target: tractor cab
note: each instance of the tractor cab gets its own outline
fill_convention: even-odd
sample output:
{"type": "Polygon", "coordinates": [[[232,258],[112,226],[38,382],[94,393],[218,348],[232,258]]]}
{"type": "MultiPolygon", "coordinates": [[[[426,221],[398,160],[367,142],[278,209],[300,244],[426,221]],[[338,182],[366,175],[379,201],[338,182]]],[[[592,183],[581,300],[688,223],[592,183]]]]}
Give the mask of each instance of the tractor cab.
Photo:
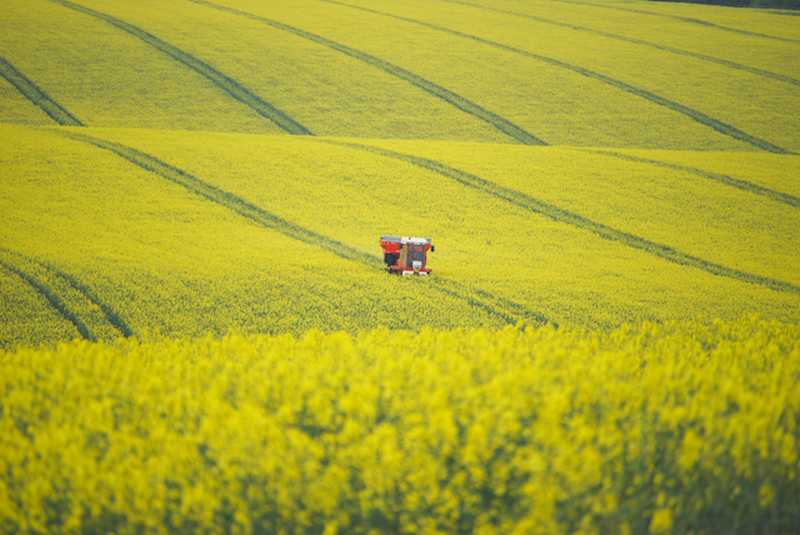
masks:
{"type": "Polygon", "coordinates": [[[432,270],[427,267],[427,252],[435,250],[431,238],[388,236],[384,235],[379,239],[384,255],[384,262],[389,273],[405,275],[428,275],[432,270]]]}

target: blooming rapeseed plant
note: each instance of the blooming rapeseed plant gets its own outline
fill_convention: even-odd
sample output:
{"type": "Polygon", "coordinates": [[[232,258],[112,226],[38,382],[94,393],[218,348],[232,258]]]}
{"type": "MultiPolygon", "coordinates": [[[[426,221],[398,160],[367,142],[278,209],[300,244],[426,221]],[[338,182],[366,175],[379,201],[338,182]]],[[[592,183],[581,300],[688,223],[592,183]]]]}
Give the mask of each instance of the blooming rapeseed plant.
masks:
{"type": "Polygon", "coordinates": [[[287,335],[93,343],[75,342],[48,348],[0,352],[0,533],[77,532],[394,533],[646,533],[785,531],[798,524],[798,419],[800,412],[800,329],[794,325],[750,319],[731,322],[644,324],[604,333],[546,327],[413,332],[378,330],[357,335],[311,331],[299,338],[287,335]]]}

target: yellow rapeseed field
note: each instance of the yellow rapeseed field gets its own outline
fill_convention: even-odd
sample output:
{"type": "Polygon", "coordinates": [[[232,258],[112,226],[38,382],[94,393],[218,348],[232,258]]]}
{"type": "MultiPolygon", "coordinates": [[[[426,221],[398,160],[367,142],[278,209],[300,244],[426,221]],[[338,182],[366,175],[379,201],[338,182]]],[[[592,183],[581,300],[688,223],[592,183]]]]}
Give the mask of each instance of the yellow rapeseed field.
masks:
{"type": "Polygon", "coordinates": [[[21,124],[39,124],[44,125],[50,122],[46,115],[42,113],[39,109],[17,92],[15,88],[4,79],[0,79],[0,115],[3,121],[21,124]]]}
{"type": "MultiPolygon", "coordinates": [[[[104,23],[66,9],[51,1],[5,0],[0,19],[0,55],[28,76],[43,90],[63,105],[86,124],[122,127],[174,128],[272,133],[279,132],[278,128],[219,91],[190,70],[178,68],[173,60],[144,43],[104,23]]],[[[14,117],[4,114],[0,120],[14,122],[14,117]]]]}
{"type": "Polygon", "coordinates": [[[133,533],[342,534],[790,534],[800,527],[800,43],[799,18],[776,11],[632,0],[3,0],[0,4],[0,535],[133,533]],[[383,234],[433,238],[429,278],[387,275],[378,239],[383,234]]]}
{"type": "MultiPolygon", "coordinates": [[[[775,52],[785,39],[800,40],[800,31],[794,19],[778,10],[766,9],[741,9],[730,7],[685,3],[656,3],[640,0],[625,1],[613,0],[605,2],[578,0],[562,1],[558,2],[558,9],[566,19],[578,23],[591,23],[599,27],[694,50],[728,56],[732,59],[759,59],[763,62],[767,61],[768,52],[772,51],[773,59],[772,67],[797,72],[798,65],[778,61],[775,52]],[[722,31],[732,45],[723,51],[700,37],[709,30],[710,25],[697,24],[697,20],[718,26],[714,31],[722,31]]],[[[552,3],[547,0],[468,0],[472,3],[533,14],[552,3]]]]}
{"type": "Polygon", "coordinates": [[[223,334],[234,326],[245,332],[300,332],[312,328],[361,330],[376,326],[418,329],[425,325],[447,326],[488,324],[498,326],[504,323],[470,305],[463,290],[457,297],[433,290],[419,291],[418,281],[388,279],[381,269],[376,234],[371,232],[364,251],[373,262],[348,261],[311,242],[286,236],[281,227],[257,225],[226,206],[211,202],[160,176],[147,172],[106,151],[51,133],[15,128],[1,151],[4,173],[0,188],[4,224],[0,234],[0,272],[15,280],[15,286],[3,286],[0,314],[16,324],[16,335],[5,334],[2,345],[23,341],[33,344],[74,338],[80,334],[61,318],[47,337],[39,338],[42,331],[34,315],[21,314],[16,301],[27,298],[41,308],[53,308],[37,289],[9,271],[7,265],[22,270],[49,289],[96,338],[112,339],[124,333],[117,329],[108,330],[110,320],[97,315],[97,306],[73,288],[58,272],[74,277],[114,311],[135,335],[157,331],[163,335],[199,336],[208,332],[223,334]]]}
{"type": "MultiPolygon", "coordinates": [[[[800,149],[798,38],[763,38],[766,18],[756,18],[750,35],[679,20],[568,2],[452,1],[381,2],[313,0],[268,3],[252,0],[109,1],[105,0],[9,0],[4,2],[0,53],[85,124],[93,126],[166,128],[261,133],[294,132],[376,138],[450,139],[492,142],[650,148],[789,151],[800,149]],[[273,121],[272,113],[286,114],[296,124],[289,126],[273,121]]],[[[15,113],[0,109],[0,121],[19,120],[15,113]]],[[[746,28],[752,18],[741,13],[736,25],[746,28]]],[[[787,26],[786,17],[772,16],[775,26],[787,26]]]]}
{"type": "Polygon", "coordinates": [[[36,288],[18,279],[0,305],[3,316],[30,326],[2,336],[2,344],[54,342],[80,335],[79,323],[85,324],[91,337],[109,340],[123,333],[98,306],[106,304],[134,335],[157,331],[164,335],[193,336],[236,329],[244,332],[299,333],[309,328],[359,330],[379,326],[414,329],[422,327],[499,326],[521,320],[608,327],[631,321],[694,318],[734,318],[753,313],[792,322],[800,315],[798,230],[800,226],[790,184],[797,156],[764,156],[762,173],[771,169],[770,180],[725,167],[713,153],[633,152],[608,154],[567,148],[361,140],[315,140],[307,138],[134,130],[82,129],[90,138],[68,138],[54,130],[5,126],[7,141],[0,150],[3,164],[0,207],[5,215],[0,258],[46,283],[78,320],[71,329],[58,314],[49,337],[36,319],[16,313],[18,298],[52,307],[36,288]],[[431,256],[435,277],[427,281],[399,281],[381,272],[378,234],[401,230],[431,234],[439,248],[431,256]],[[151,170],[86,140],[114,142],[191,176],[190,182],[151,170]],[[223,197],[208,199],[202,188],[216,188],[260,210],[257,220],[223,197]],[[97,299],[88,299],[38,260],[78,279],[97,299]]]}
{"type": "MultiPolygon", "coordinates": [[[[569,15],[570,7],[558,2],[536,2],[534,6],[513,2],[523,13],[534,14],[530,19],[450,2],[337,0],[324,16],[318,9],[295,10],[287,5],[281,16],[303,26],[363,36],[350,25],[377,12],[404,17],[404,20],[390,19],[396,34],[431,35],[425,42],[448,41],[450,50],[464,51],[453,66],[437,66],[436,74],[442,77],[464,65],[480,64],[484,85],[519,76],[520,83],[511,83],[501,90],[493,89],[480,97],[536,130],[536,122],[547,128],[545,138],[555,144],[594,144],[625,146],[613,139],[581,140],[575,135],[585,127],[606,131],[607,135],[637,140],[637,145],[667,148],[701,147],[715,149],[742,148],[752,143],[739,143],[710,124],[715,120],[737,128],[749,135],[795,151],[800,149],[800,66],[795,58],[800,51],[800,38],[787,42],[738,35],[706,27],[704,31],[681,31],[681,41],[670,47],[680,52],[665,50],[657,27],[648,39],[655,37],[656,47],[617,38],[637,35],[636,26],[661,27],[661,19],[624,12],[633,33],[627,27],[610,31],[613,37],[582,29],[604,29],[606,18],[624,15],[610,10],[592,10],[595,19],[578,24],[569,15]],[[566,95],[536,88],[536,73],[542,85],[553,87],[548,69],[568,73],[564,78],[570,89],[566,95]],[[696,41],[708,49],[703,58],[682,53],[687,46],[691,49],[696,41]],[[614,110],[614,95],[626,95],[624,108],[614,110]],[[371,8],[370,14],[345,8],[343,4],[371,8]],[[581,117],[592,118],[603,125],[581,125],[581,117]],[[729,47],[748,57],[726,58],[729,47]],[[579,98],[581,87],[592,93],[579,98]],[[727,64],[714,61],[720,53],[727,64]],[[330,20],[341,12],[341,19],[330,20]],[[498,50],[497,43],[508,48],[498,50]]],[[[423,65],[422,52],[416,47],[393,47],[376,34],[368,44],[367,37],[359,37],[365,46],[381,47],[381,55],[395,55],[423,65]]],[[[252,11],[261,3],[256,0],[223,0],[228,5],[246,5],[252,11]]],[[[495,7],[494,2],[467,2],[495,7]]],[[[277,12],[274,8],[260,7],[261,12],[277,12]]]]}
{"type": "Polygon", "coordinates": [[[734,322],[646,324],[602,334],[554,328],[406,332],[382,330],[353,335],[312,331],[299,338],[230,335],[222,339],[129,341],[106,344],[70,343],[52,349],[0,352],[0,532],[307,533],[790,533],[798,522],[800,431],[800,328],[751,318],[734,322]]]}

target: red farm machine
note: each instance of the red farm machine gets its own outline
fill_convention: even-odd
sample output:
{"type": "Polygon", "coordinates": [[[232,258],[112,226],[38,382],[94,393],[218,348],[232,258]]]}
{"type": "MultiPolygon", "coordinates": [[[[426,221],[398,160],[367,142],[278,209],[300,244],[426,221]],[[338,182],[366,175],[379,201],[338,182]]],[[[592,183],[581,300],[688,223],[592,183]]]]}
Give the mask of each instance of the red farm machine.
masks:
{"type": "Polygon", "coordinates": [[[380,238],[380,244],[383,250],[385,263],[389,273],[404,275],[428,275],[432,270],[427,267],[427,253],[435,250],[431,238],[388,236],[383,234],[380,238]]]}

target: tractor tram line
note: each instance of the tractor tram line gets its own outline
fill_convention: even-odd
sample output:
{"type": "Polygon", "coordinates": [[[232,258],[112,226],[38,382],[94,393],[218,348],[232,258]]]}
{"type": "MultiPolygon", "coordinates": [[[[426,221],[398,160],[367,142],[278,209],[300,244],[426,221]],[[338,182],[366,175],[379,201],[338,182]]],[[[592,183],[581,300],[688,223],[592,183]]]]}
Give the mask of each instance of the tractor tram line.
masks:
{"type": "Polygon", "coordinates": [[[535,136],[509,120],[452,91],[403,68],[371,55],[313,33],[270,19],[247,12],[214,3],[207,0],[187,0],[194,3],[253,20],[279,30],[284,31],[341,53],[376,68],[405,81],[428,93],[433,96],[441,99],[460,110],[488,124],[513,139],[523,144],[532,145],[548,145],[545,141],[535,136]]]}
{"type": "Polygon", "coordinates": [[[598,29],[530,14],[496,8],[463,0],[439,0],[444,2],[466,6],[477,9],[535,21],[541,23],[612,39],[669,53],[723,66],[729,68],[797,86],[800,86],[800,80],[788,76],[763,69],[742,64],[722,58],[673,47],[655,42],[614,33],[598,29]]]}
{"type": "Polygon", "coordinates": [[[50,96],[35,83],[4,58],[0,56],[0,76],[10,83],[19,93],[47,115],[59,125],[68,126],[85,126],[78,118],[50,96]]]}
{"type": "Polygon", "coordinates": [[[566,70],[611,86],[619,90],[646,100],[653,104],[683,115],[726,136],[765,151],[780,154],[792,154],[792,152],[769,141],[747,133],[731,125],[681,103],[664,97],[642,88],[593,70],[495,41],[475,35],[462,32],[420,20],[346,3],[339,0],[318,0],[324,2],[379,15],[420,26],[516,54],[558,68],[566,70]]]}
{"type": "Polygon", "coordinates": [[[479,191],[527,211],[535,213],[556,221],[589,231],[607,240],[620,242],[630,247],[653,255],[673,263],[702,270],[708,273],[762,286],[777,291],[793,293],[800,293],[800,287],[784,281],[742,271],[709,261],[686,253],[667,245],[652,241],[592,220],[579,214],[548,203],[518,191],[507,188],[468,172],[448,166],[440,162],[375,146],[356,143],[314,138],[318,142],[373,153],[383,157],[399,160],[455,181],[465,186],[479,191]]]}
{"type": "Polygon", "coordinates": [[[800,208],[800,198],[786,193],[762,186],[747,180],[737,178],[727,175],[689,166],[623,153],[611,150],[589,149],[575,149],[582,152],[600,155],[621,160],[645,164],[653,166],[688,173],[703,178],[708,179],[751,193],[769,198],[774,201],[783,203],[796,208],[800,208]]]}
{"type": "MultiPolygon", "coordinates": [[[[217,187],[178,168],[170,165],[148,154],[118,143],[72,131],[61,130],[56,133],[77,142],[81,142],[108,151],[138,167],[180,186],[192,193],[230,210],[264,228],[278,232],[298,241],[321,248],[343,259],[357,262],[372,269],[378,268],[383,269],[383,264],[378,258],[339,241],[288,221],[232,193],[217,187]]],[[[454,280],[441,277],[431,277],[430,287],[444,294],[461,300],[507,323],[514,324],[521,320],[558,325],[540,313],[529,310],[518,304],[484,290],[479,297],[468,288],[454,280]]]]}
{"type": "MultiPolygon", "coordinates": [[[[86,284],[73,275],[47,261],[31,257],[7,248],[0,247],[0,252],[17,258],[23,261],[36,266],[55,278],[59,279],[78,294],[90,304],[100,310],[106,322],[114,328],[122,336],[127,338],[134,334],[131,328],[109,304],[104,301],[86,284]]],[[[84,338],[95,341],[96,338],[84,321],[80,319],[77,313],[67,309],[68,314],[76,319],[83,327],[79,328],[75,325],[84,338]],[[83,329],[88,337],[84,335],[83,329]]],[[[31,280],[35,280],[49,291],[59,301],[64,301],[57,297],[57,292],[29,273],[25,273],[31,280]]],[[[22,269],[15,265],[15,274],[21,277],[22,269]]],[[[30,280],[23,278],[27,282],[33,286],[30,280]]],[[[67,305],[63,304],[63,308],[68,309],[67,305]]],[[[64,317],[74,324],[70,318],[64,317]]],[[[6,269],[10,269],[8,265],[5,265],[6,269]]],[[[48,302],[53,303],[48,297],[48,302]]],[[[60,308],[56,308],[60,313],[60,308]]]]}
{"type": "Polygon", "coordinates": [[[311,131],[283,111],[261,98],[252,91],[231,77],[221,72],[207,63],[163,40],[127,22],[67,0],[49,0],[64,7],[98,19],[141,40],[151,46],[207,79],[211,83],[232,98],[240,102],[261,116],[267,119],[286,132],[295,135],[314,135],[311,131]]]}
{"type": "Polygon", "coordinates": [[[56,291],[34,275],[11,263],[3,259],[0,259],[0,267],[19,278],[29,286],[37,293],[46,300],[50,307],[63,319],[69,323],[75,328],[82,339],[89,341],[95,341],[96,337],[82,319],[72,310],[68,306],[58,295],[56,291]]]}
{"type": "Polygon", "coordinates": [[[657,12],[633,8],[579,0],[551,0],[551,1],[577,5],[580,6],[591,6],[597,8],[609,9],[613,10],[663,18],[707,27],[722,31],[753,37],[792,43],[800,43],[800,39],[795,39],[757,32],[726,26],[705,20],[696,18],[657,12]]]}

